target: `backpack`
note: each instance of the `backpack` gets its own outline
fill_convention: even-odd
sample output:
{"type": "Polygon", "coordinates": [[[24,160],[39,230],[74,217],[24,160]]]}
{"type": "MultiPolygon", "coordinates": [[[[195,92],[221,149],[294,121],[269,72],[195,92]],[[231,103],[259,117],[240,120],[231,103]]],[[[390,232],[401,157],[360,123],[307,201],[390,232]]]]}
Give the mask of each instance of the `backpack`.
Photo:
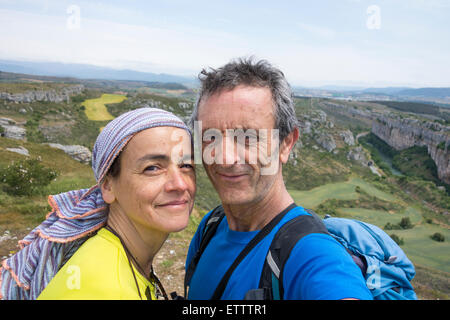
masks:
{"type": "MultiPolygon", "coordinates": [[[[328,217],[321,219],[313,210],[305,209],[310,215],[300,215],[290,220],[280,227],[273,239],[266,257],[262,271],[258,288],[249,290],[245,295],[245,300],[283,300],[283,269],[291,251],[299,240],[308,234],[317,233],[329,234],[339,242],[346,250],[360,269],[368,287],[375,300],[391,300],[418,299],[410,282],[415,274],[414,266],[399,246],[382,230],[374,225],[351,219],[328,217]]],[[[187,289],[201,256],[225,215],[222,206],[218,206],[210,214],[203,230],[200,246],[187,268],[184,285],[184,293],[187,298],[187,289]]],[[[234,270],[256,244],[260,241],[279,223],[286,213],[298,206],[292,204],[276,217],[257,234],[242,251],[225,274],[216,289],[211,299],[215,300],[220,299],[234,270]]]]}

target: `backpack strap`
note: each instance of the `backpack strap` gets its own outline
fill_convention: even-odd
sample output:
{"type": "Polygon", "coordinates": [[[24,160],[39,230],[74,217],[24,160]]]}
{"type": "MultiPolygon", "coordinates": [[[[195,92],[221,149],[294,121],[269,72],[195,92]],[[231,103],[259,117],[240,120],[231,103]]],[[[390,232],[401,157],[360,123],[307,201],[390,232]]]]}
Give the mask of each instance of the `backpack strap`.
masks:
{"type": "Polygon", "coordinates": [[[266,236],[270,233],[273,229],[289,211],[296,207],[295,203],[293,203],[290,205],[275,217],[265,226],[259,231],[256,235],[246,246],[241,252],[227,271],[219,283],[211,299],[212,300],[218,300],[221,298],[229,279],[236,268],[240,263],[255,246],[266,236]]]}
{"type": "MultiPolygon", "coordinates": [[[[308,234],[316,233],[327,234],[335,238],[333,234],[329,232],[322,220],[312,209],[304,209],[311,215],[301,215],[291,220],[281,227],[274,238],[267,254],[260,281],[259,288],[250,290],[245,297],[246,300],[282,300],[284,295],[283,280],[283,273],[285,264],[289,257],[292,250],[298,241],[308,234]]],[[[367,263],[363,257],[360,257],[344,246],[343,246],[347,252],[361,271],[364,277],[367,269],[367,263]]]]}
{"type": "Polygon", "coordinates": [[[219,206],[214,209],[213,210],[207,220],[204,227],[199,248],[190,262],[188,267],[186,271],[184,282],[184,297],[187,298],[187,294],[189,285],[198,263],[202,254],[206,248],[210,241],[214,235],[218,227],[225,215],[223,208],[220,204],[219,206]]]}
{"type": "Polygon", "coordinates": [[[301,215],[292,219],[286,223],[279,229],[274,238],[269,249],[263,268],[258,289],[253,289],[248,292],[245,297],[246,300],[279,300],[283,299],[284,292],[283,283],[283,273],[285,264],[289,257],[292,250],[299,240],[312,233],[316,233],[329,234],[321,219],[311,210],[305,209],[311,215],[301,215]]]}

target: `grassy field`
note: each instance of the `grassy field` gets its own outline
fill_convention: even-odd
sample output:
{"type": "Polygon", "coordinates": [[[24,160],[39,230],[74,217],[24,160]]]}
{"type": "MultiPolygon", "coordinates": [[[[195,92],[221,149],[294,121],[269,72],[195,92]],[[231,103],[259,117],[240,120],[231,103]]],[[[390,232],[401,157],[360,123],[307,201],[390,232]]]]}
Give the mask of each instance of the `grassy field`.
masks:
{"type": "Polygon", "coordinates": [[[61,150],[52,148],[47,145],[4,138],[0,138],[0,167],[4,167],[13,162],[27,158],[26,156],[22,155],[6,150],[6,148],[17,148],[21,146],[27,149],[30,155],[29,158],[40,158],[43,166],[54,169],[59,173],[58,177],[47,186],[41,189],[39,193],[30,197],[26,196],[21,197],[9,195],[0,188],[0,234],[5,230],[16,231],[23,231],[24,229],[34,227],[41,222],[49,211],[47,203],[47,196],[51,194],[55,194],[75,189],[87,188],[95,184],[95,180],[90,166],[79,162],[71,158],[61,150]]]}
{"type": "Polygon", "coordinates": [[[390,194],[382,191],[376,188],[371,184],[358,177],[353,176],[348,181],[328,184],[317,187],[307,191],[289,190],[290,193],[298,205],[300,205],[306,208],[314,208],[324,201],[328,199],[354,200],[358,198],[358,194],[355,190],[355,187],[358,186],[368,193],[384,200],[392,201],[396,198],[390,194]]]}
{"type": "Polygon", "coordinates": [[[93,99],[89,99],[85,100],[82,104],[85,108],[85,113],[89,120],[96,121],[105,121],[114,119],[114,116],[109,113],[106,107],[106,103],[107,104],[119,103],[127,99],[126,96],[117,94],[104,94],[99,98],[93,99]]]}
{"type": "Polygon", "coordinates": [[[411,221],[414,227],[410,229],[400,230],[385,230],[389,234],[395,234],[404,240],[404,244],[402,248],[414,264],[418,264],[426,267],[433,268],[446,272],[450,272],[450,242],[446,239],[450,239],[450,231],[448,227],[432,223],[428,223],[423,219],[421,209],[419,205],[415,203],[406,203],[401,199],[391,194],[378,189],[368,182],[358,177],[353,177],[345,182],[328,184],[306,191],[288,190],[298,205],[315,210],[321,204],[330,199],[347,200],[353,200],[357,201],[360,197],[359,193],[355,191],[357,186],[369,194],[383,200],[402,205],[402,209],[398,211],[390,210],[381,210],[362,208],[358,207],[352,208],[335,208],[339,216],[346,217],[359,220],[376,225],[382,228],[388,223],[394,224],[398,224],[403,217],[408,217],[411,221]],[[437,231],[445,236],[446,241],[442,242],[434,241],[429,237],[437,231]]]}

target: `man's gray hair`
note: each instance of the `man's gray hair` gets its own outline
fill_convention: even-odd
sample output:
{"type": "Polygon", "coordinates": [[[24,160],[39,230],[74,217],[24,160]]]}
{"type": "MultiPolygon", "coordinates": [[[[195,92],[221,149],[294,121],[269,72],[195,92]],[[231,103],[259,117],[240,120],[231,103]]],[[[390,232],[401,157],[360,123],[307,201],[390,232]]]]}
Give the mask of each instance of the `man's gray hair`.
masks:
{"type": "Polygon", "coordinates": [[[198,117],[198,110],[200,102],[205,98],[226,89],[230,90],[239,85],[245,85],[257,87],[266,87],[271,90],[275,111],[275,128],[279,130],[279,134],[280,142],[299,125],[296,117],[291,88],[284,75],[283,72],[273,66],[267,60],[260,60],[256,62],[251,58],[238,58],[217,69],[210,68],[210,70],[203,69],[198,76],[201,86],[194,109],[189,122],[192,128],[198,117]]]}

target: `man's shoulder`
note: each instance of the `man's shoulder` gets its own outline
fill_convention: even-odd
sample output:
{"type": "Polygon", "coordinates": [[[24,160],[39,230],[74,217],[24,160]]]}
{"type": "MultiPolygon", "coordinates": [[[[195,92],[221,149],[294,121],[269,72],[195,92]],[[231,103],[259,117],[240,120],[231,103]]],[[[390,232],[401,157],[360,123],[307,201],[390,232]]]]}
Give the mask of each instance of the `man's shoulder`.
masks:
{"type": "Polygon", "coordinates": [[[295,246],[286,262],[283,272],[283,278],[285,289],[286,299],[329,299],[331,300],[349,298],[364,299],[373,299],[365,284],[365,281],[360,270],[342,245],[337,242],[331,235],[327,234],[311,233],[300,240],[295,246]]]}

